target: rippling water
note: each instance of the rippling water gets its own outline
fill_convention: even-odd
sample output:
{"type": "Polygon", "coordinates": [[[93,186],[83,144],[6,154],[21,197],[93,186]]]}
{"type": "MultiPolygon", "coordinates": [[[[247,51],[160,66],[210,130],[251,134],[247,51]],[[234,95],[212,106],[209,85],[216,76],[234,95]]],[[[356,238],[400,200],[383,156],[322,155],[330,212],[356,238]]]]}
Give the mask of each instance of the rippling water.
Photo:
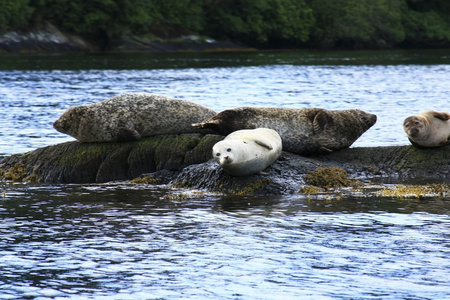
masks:
{"type": "Polygon", "coordinates": [[[111,299],[199,298],[237,299],[443,299],[450,296],[448,277],[450,268],[449,255],[450,237],[449,202],[438,199],[399,201],[384,199],[350,199],[339,201],[317,201],[298,196],[282,198],[256,198],[208,196],[197,196],[185,201],[169,201],[164,199],[165,190],[144,187],[114,184],[95,186],[35,187],[15,186],[8,193],[0,208],[0,250],[0,298],[6,299],[10,296],[49,298],[53,297],[111,299]]]}
{"type": "MultiPolygon", "coordinates": [[[[374,198],[309,199],[300,195],[285,197],[240,197],[171,190],[163,187],[117,183],[98,185],[38,185],[1,183],[5,192],[0,202],[0,299],[324,299],[450,299],[450,198],[410,199],[374,198]],[[166,195],[180,192],[188,196],[186,200],[174,200],[166,195]]],[[[0,156],[23,152],[73,139],[53,131],[51,124],[67,107],[99,101],[125,92],[150,92],[190,100],[219,110],[240,106],[324,107],[330,109],[359,108],[379,115],[377,123],[354,146],[378,146],[408,144],[400,126],[405,117],[425,109],[448,110],[450,59],[448,51],[382,52],[310,52],[88,56],[0,57],[0,156]]]]}

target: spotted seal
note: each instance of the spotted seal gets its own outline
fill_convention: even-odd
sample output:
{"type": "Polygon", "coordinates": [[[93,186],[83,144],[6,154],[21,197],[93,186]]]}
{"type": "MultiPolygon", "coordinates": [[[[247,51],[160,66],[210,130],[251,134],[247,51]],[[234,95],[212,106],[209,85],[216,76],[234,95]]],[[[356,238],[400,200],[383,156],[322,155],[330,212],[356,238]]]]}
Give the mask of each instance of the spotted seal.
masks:
{"type": "Polygon", "coordinates": [[[93,104],[76,106],[68,108],[52,126],[58,131],[69,135],[83,142],[101,142],[138,140],[143,137],[164,134],[174,134],[202,132],[192,127],[191,123],[203,120],[216,114],[216,112],[204,106],[187,101],[146,93],[130,93],[121,95],[93,104]]]}
{"type": "Polygon", "coordinates": [[[430,110],[421,112],[417,115],[407,117],[403,123],[403,128],[409,139],[412,144],[419,147],[437,147],[450,144],[450,113],[434,111],[430,110]]]}
{"type": "Polygon", "coordinates": [[[228,135],[224,140],[220,141],[213,146],[212,151],[213,157],[228,174],[235,176],[244,176],[256,173],[263,170],[276,161],[281,154],[282,150],[282,142],[281,138],[277,132],[271,129],[263,128],[249,129],[235,131],[228,135]]]}
{"type": "Polygon", "coordinates": [[[259,127],[264,127],[272,129],[278,132],[282,139],[283,143],[283,150],[297,154],[308,155],[316,153],[329,153],[336,150],[348,147],[367,130],[376,123],[377,116],[357,109],[343,110],[328,110],[320,108],[307,108],[301,109],[272,107],[268,108],[254,107],[242,107],[223,111],[212,117],[200,123],[192,124],[197,128],[209,128],[223,135],[242,129],[251,129],[259,127]]]}

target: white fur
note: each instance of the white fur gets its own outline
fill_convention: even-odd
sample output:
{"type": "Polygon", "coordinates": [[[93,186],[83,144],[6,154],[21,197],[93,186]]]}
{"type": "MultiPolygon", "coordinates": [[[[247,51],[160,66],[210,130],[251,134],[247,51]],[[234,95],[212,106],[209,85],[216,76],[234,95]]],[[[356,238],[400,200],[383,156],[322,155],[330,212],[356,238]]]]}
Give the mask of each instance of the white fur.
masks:
{"type": "Polygon", "coordinates": [[[214,158],[227,173],[236,176],[244,176],[256,173],[263,170],[276,161],[281,154],[282,148],[282,141],[278,133],[271,129],[261,128],[251,129],[239,130],[231,133],[223,140],[217,143],[213,146],[212,153],[214,158]]]}

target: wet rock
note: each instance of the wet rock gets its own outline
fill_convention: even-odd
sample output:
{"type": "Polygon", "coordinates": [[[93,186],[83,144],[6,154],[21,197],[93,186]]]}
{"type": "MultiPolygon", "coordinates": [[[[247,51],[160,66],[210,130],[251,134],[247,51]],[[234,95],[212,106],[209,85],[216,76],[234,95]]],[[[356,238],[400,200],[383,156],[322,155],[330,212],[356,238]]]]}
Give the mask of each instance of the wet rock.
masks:
{"type": "Polygon", "coordinates": [[[279,160],[261,173],[242,177],[236,177],[226,174],[211,157],[211,147],[224,137],[217,135],[183,134],[149,137],[136,142],[106,143],[90,143],[70,142],[38,149],[28,153],[12,155],[0,160],[0,180],[31,181],[49,183],[93,183],[141,178],[135,182],[154,184],[171,184],[176,187],[182,187],[192,189],[202,189],[213,192],[240,195],[248,195],[259,194],[276,195],[297,194],[302,187],[313,184],[317,186],[333,184],[325,181],[337,176],[337,183],[354,182],[354,178],[366,183],[370,182],[385,183],[395,182],[400,183],[448,183],[450,179],[450,146],[430,149],[421,149],[409,146],[353,148],[340,150],[329,154],[306,157],[283,152],[279,160]],[[313,179],[304,176],[318,170],[313,179]]]}
{"type": "Polygon", "coordinates": [[[94,183],[134,179],[144,173],[150,173],[164,170],[179,171],[188,165],[201,163],[210,159],[212,146],[224,137],[216,135],[185,134],[181,135],[168,135],[145,138],[139,141],[129,142],[99,143],[91,143],[69,142],[42,148],[23,154],[13,155],[0,161],[0,179],[22,181],[33,177],[33,181],[45,183],[94,183]],[[14,169],[23,170],[23,167],[19,168],[14,166],[25,166],[26,172],[16,173],[15,177],[9,176],[14,169]]]}
{"type": "MultiPolygon", "coordinates": [[[[266,194],[281,195],[298,193],[300,189],[311,182],[305,182],[305,175],[322,168],[333,170],[340,168],[343,172],[332,172],[343,174],[342,178],[337,178],[338,183],[347,182],[353,182],[357,179],[367,183],[371,181],[382,183],[396,182],[401,183],[444,183],[450,181],[450,152],[448,147],[429,149],[419,149],[413,146],[397,146],[391,147],[356,148],[345,149],[325,155],[319,155],[308,157],[304,157],[285,152],[277,162],[265,170],[266,174],[253,175],[242,178],[228,175],[220,169],[217,163],[211,161],[198,165],[186,167],[171,183],[187,188],[204,189],[215,192],[239,194],[266,194]]],[[[317,186],[329,185],[328,182],[316,182],[317,186]]],[[[321,180],[319,176],[316,180],[321,180]]]]}

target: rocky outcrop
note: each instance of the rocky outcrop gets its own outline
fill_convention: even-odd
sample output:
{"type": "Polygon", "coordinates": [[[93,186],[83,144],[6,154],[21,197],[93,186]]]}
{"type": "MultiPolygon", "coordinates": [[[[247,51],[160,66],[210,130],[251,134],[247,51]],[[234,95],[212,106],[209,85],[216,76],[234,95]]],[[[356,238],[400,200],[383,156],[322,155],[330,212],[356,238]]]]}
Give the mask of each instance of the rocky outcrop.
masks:
{"type": "Polygon", "coordinates": [[[228,175],[218,167],[217,163],[209,161],[200,165],[185,167],[173,182],[183,187],[202,189],[206,189],[210,191],[238,194],[248,194],[249,192],[259,194],[274,194],[278,195],[298,193],[299,189],[311,183],[305,180],[305,175],[315,171],[319,168],[340,168],[346,171],[350,178],[359,179],[366,183],[371,181],[381,183],[397,182],[402,183],[450,183],[450,152],[448,147],[428,149],[419,149],[413,146],[350,148],[334,152],[330,154],[306,157],[284,152],[278,161],[266,170],[268,174],[260,174],[243,177],[235,177],[228,175]]]}
{"type": "Polygon", "coordinates": [[[450,154],[449,147],[422,149],[411,146],[375,147],[345,149],[328,154],[306,157],[284,152],[277,162],[260,174],[241,177],[234,177],[225,173],[211,157],[211,147],[224,137],[216,135],[184,134],[151,137],[133,142],[107,143],[90,143],[70,142],[38,149],[28,153],[12,155],[0,161],[0,178],[4,180],[31,181],[46,183],[94,183],[150,177],[156,182],[187,188],[202,189],[214,192],[241,194],[250,193],[280,195],[297,193],[299,189],[310,183],[305,180],[305,175],[320,168],[327,167],[341,168],[346,171],[350,178],[367,182],[374,181],[381,183],[395,182],[408,183],[450,183],[450,154]]]}
{"type": "Polygon", "coordinates": [[[92,143],[69,142],[42,148],[23,154],[13,155],[4,159],[0,163],[0,167],[3,171],[3,179],[28,180],[44,183],[97,183],[120,180],[127,180],[135,178],[144,173],[150,173],[165,170],[176,172],[187,166],[204,162],[210,158],[212,146],[223,137],[215,135],[186,134],[182,135],[173,135],[149,137],[138,141],[130,142],[92,143]]]}
{"type": "Polygon", "coordinates": [[[13,31],[0,35],[0,53],[19,53],[23,54],[40,53],[50,53],[73,52],[89,52],[94,51],[95,48],[80,37],[75,35],[64,33],[51,24],[48,23],[29,31],[13,31]]]}
{"type": "Polygon", "coordinates": [[[47,22],[45,25],[26,31],[11,31],[0,35],[0,53],[14,53],[29,54],[42,53],[107,52],[111,53],[136,52],[152,52],[156,53],[165,52],[194,51],[198,52],[205,51],[219,51],[248,50],[250,49],[228,41],[219,41],[194,35],[182,36],[176,39],[166,40],[161,40],[156,37],[148,36],[126,35],[101,42],[93,40],[89,41],[80,36],[63,32],[51,24],[47,22]]]}
{"type": "Polygon", "coordinates": [[[163,40],[153,37],[146,37],[134,35],[126,35],[119,38],[115,38],[111,40],[104,50],[107,52],[121,53],[125,52],[151,52],[155,53],[168,52],[207,52],[230,51],[236,51],[253,50],[229,41],[220,41],[195,35],[182,36],[175,39],[163,40]]]}

